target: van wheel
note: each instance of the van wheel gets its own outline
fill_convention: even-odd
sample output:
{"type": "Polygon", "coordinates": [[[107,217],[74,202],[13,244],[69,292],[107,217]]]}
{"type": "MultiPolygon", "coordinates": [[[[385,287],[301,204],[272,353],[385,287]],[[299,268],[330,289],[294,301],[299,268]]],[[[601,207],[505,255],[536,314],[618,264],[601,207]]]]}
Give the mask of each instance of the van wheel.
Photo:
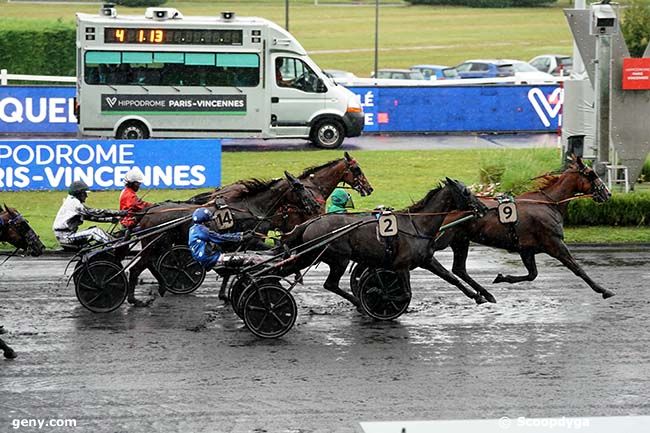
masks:
{"type": "Polygon", "coordinates": [[[127,121],[119,127],[116,135],[116,139],[136,140],[149,138],[149,131],[147,127],[141,122],[137,121],[127,121]]]}
{"type": "Polygon", "coordinates": [[[318,122],[311,130],[311,140],[314,145],[320,148],[329,149],[334,149],[340,147],[344,139],[344,129],[340,122],[334,119],[326,119],[318,122]]]}

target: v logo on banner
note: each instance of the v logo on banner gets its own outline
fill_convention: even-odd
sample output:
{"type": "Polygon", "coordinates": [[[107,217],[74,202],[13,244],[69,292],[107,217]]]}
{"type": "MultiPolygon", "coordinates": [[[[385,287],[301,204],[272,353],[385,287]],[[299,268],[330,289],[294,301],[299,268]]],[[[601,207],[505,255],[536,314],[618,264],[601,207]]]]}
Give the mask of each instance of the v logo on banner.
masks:
{"type": "Polygon", "coordinates": [[[117,101],[117,97],[106,97],[105,99],[107,104],[112,108],[115,104],[117,101]]]}
{"type": "Polygon", "coordinates": [[[549,127],[551,124],[550,120],[557,117],[562,107],[564,95],[562,88],[556,88],[547,98],[543,91],[539,88],[531,88],[528,93],[528,99],[539,118],[545,127],[549,127]]]}

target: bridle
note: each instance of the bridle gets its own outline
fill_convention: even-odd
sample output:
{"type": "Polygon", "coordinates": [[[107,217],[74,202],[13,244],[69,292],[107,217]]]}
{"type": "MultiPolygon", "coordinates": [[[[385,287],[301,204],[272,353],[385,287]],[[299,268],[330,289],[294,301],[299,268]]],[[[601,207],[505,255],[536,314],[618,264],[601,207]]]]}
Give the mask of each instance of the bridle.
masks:
{"type": "Polygon", "coordinates": [[[586,165],[576,171],[586,178],[591,184],[591,194],[595,196],[599,195],[601,196],[607,194],[608,190],[605,184],[591,168],[586,165]]]}
{"type": "Polygon", "coordinates": [[[365,187],[361,179],[364,177],[363,173],[361,169],[358,165],[355,159],[349,159],[345,158],[346,170],[349,171],[352,176],[352,181],[350,185],[356,191],[360,193],[365,192],[365,187]]]}
{"type": "MultiPolygon", "coordinates": [[[[18,213],[6,220],[0,215],[0,237],[6,233],[9,229],[13,228],[24,241],[26,244],[25,250],[28,250],[38,242],[38,236],[29,228],[27,220],[19,213],[18,213]]],[[[6,259],[0,264],[4,264],[7,260],[15,255],[21,248],[16,245],[16,249],[12,253],[8,254],[6,259]]],[[[10,216],[6,211],[5,213],[10,216]]]]}

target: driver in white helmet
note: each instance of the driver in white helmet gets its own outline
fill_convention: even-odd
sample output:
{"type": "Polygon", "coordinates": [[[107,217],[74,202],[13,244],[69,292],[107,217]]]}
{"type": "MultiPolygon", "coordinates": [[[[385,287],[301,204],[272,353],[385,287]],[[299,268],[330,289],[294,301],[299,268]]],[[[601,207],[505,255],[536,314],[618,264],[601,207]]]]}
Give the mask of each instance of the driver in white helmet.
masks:
{"type": "Polygon", "coordinates": [[[136,195],[144,179],[140,171],[133,168],[126,173],[124,180],[125,186],[120,195],[119,204],[120,202],[120,210],[126,211],[129,213],[119,222],[127,229],[132,229],[137,225],[138,221],[134,214],[143,210],[148,207],[152,206],[153,204],[142,200],[136,195]]]}
{"type": "Polygon", "coordinates": [[[74,181],[69,188],[68,193],[56,215],[52,228],[56,238],[63,247],[74,248],[78,248],[83,246],[91,240],[99,242],[108,242],[113,238],[99,227],[93,227],[80,231],[77,230],[84,220],[99,222],[110,222],[117,221],[117,218],[126,214],[126,212],[90,208],[85,205],[89,188],[83,181],[74,181]]]}

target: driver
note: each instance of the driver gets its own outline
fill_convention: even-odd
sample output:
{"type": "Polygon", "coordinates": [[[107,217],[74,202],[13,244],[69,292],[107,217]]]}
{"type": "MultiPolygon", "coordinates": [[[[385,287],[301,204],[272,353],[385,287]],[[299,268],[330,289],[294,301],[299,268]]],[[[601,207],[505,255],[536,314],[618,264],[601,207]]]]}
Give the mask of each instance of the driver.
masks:
{"type": "Polygon", "coordinates": [[[350,208],[354,209],[354,204],[351,196],[348,192],[341,188],[336,188],[333,192],[331,196],[331,203],[327,209],[327,213],[347,213],[347,209],[350,208]]]}
{"type": "Polygon", "coordinates": [[[55,218],[52,228],[58,242],[63,246],[68,246],[77,247],[82,246],[92,240],[99,242],[108,242],[112,240],[112,237],[99,227],[92,227],[86,230],[78,231],[79,226],[86,220],[97,222],[116,222],[118,217],[126,215],[127,211],[118,211],[89,208],[84,204],[88,196],[89,186],[82,181],[75,181],[70,186],[68,190],[68,195],[64,200],[55,218]]]}
{"type": "Polygon", "coordinates": [[[233,266],[242,266],[250,264],[254,264],[264,260],[261,256],[250,254],[223,253],[219,245],[225,242],[235,242],[239,243],[246,242],[257,235],[253,233],[232,232],[234,233],[218,233],[209,229],[207,225],[212,219],[212,212],[206,208],[201,207],[195,210],[192,215],[193,224],[190,228],[189,232],[188,245],[193,258],[206,269],[210,269],[217,265],[221,264],[233,266]]]}
{"type": "Polygon", "coordinates": [[[132,168],[132,169],[127,172],[124,179],[125,186],[119,197],[120,210],[129,212],[126,216],[120,220],[121,225],[128,229],[134,229],[138,222],[134,214],[135,213],[140,212],[144,209],[153,205],[153,204],[142,200],[136,195],[144,179],[140,172],[132,168]]]}

